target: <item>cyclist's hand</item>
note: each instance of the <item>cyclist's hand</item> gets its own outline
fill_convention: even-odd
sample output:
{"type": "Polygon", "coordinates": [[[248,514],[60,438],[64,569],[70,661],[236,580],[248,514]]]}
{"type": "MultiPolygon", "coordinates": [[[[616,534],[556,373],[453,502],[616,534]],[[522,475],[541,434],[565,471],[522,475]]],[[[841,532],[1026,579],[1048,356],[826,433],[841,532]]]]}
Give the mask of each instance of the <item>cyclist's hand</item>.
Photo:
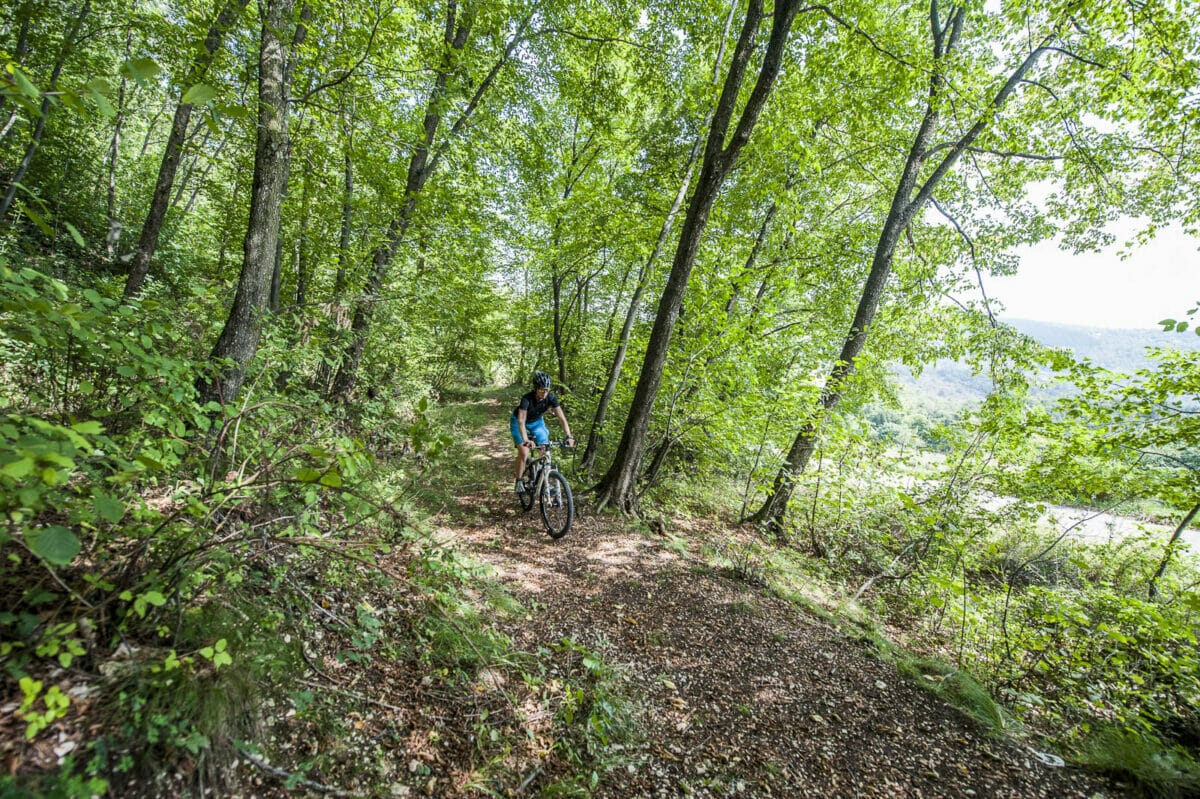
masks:
{"type": "Polygon", "coordinates": [[[569,448],[574,448],[576,444],[574,436],[567,436],[567,444],[569,448]]]}

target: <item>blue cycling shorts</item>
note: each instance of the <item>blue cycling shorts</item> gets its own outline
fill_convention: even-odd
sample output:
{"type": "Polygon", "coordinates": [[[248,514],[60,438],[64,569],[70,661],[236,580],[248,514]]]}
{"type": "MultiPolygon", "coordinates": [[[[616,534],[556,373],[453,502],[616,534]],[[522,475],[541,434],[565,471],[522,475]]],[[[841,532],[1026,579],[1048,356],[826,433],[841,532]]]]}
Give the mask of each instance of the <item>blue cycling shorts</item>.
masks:
{"type": "MultiPolygon", "coordinates": [[[[526,428],[530,436],[537,444],[545,444],[549,442],[549,434],[545,424],[544,419],[540,418],[535,421],[526,423],[526,428]]],[[[522,439],[521,433],[519,427],[519,421],[516,415],[510,416],[510,430],[515,446],[520,446],[522,439]]]]}

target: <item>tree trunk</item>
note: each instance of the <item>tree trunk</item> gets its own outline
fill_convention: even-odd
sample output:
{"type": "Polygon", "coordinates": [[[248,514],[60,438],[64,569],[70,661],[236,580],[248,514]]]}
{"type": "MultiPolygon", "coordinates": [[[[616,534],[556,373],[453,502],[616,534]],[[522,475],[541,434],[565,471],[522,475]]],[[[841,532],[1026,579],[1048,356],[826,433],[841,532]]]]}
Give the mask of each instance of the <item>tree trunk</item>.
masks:
{"type": "Polygon", "coordinates": [[[311,174],[314,168],[311,158],[305,158],[305,172],[302,185],[301,202],[301,219],[297,235],[299,239],[297,249],[295,307],[302,313],[307,303],[308,290],[311,268],[309,263],[308,238],[307,233],[311,218],[312,184],[311,174]]]}
{"type": "MultiPolygon", "coordinates": [[[[183,154],[183,146],[193,106],[181,101],[176,109],[166,147],[160,166],[152,199],[140,233],[137,247],[132,257],[130,271],[123,294],[126,301],[139,296],[144,286],[169,204],[174,179],[183,154]]],[[[202,49],[189,71],[182,88],[184,94],[205,75],[215,56],[225,32],[233,26],[249,0],[226,0],[217,18],[208,32],[202,49]]]]}
{"type": "MultiPolygon", "coordinates": [[[[347,126],[347,137],[344,154],[344,180],[337,270],[330,303],[339,304],[342,300],[346,285],[352,235],[352,226],[354,183],[353,165],[351,155],[351,134],[347,126]]],[[[330,353],[321,360],[314,383],[322,393],[331,393],[331,380],[334,376],[334,361],[330,353]]],[[[331,313],[330,326],[335,331],[338,324],[333,318],[331,313]]],[[[336,335],[331,335],[331,341],[337,341],[336,335]]]]}
{"type": "MultiPolygon", "coordinates": [[[[224,328],[212,352],[212,360],[229,360],[215,381],[200,387],[204,399],[231,403],[238,395],[245,376],[245,367],[255,355],[261,334],[263,316],[268,304],[280,237],[282,200],[287,185],[289,152],[288,109],[290,94],[287,44],[281,35],[293,21],[294,0],[267,0],[263,13],[259,65],[259,102],[256,149],[249,222],[243,248],[244,258],[236,295],[224,328]]],[[[296,40],[301,37],[298,26],[296,40]]]]}
{"type": "MultiPolygon", "coordinates": [[[[588,439],[581,463],[581,470],[590,478],[592,473],[604,422],[623,368],[634,320],[645,288],[652,274],[653,266],[660,256],[676,216],[684,201],[694,173],[694,167],[701,154],[704,142],[703,136],[698,134],[691,149],[680,186],[664,221],[653,249],[640,271],[630,302],[604,390],[599,401],[593,421],[589,429],[588,439]]],[[[721,43],[714,66],[712,81],[714,86],[718,83],[725,50],[725,45],[738,3],[734,1],[730,6],[722,34],[721,43]]]]}
{"type": "Polygon", "coordinates": [[[935,66],[931,73],[925,114],[911,146],[873,256],[871,267],[851,325],[839,355],[822,390],[816,414],[799,431],[763,505],[750,519],[781,539],[784,534],[783,520],[797,477],[803,472],[816,448],[823,425],[840,401],[847,379],[853,374],[856,360],[866,345],[870,326],[878,309],[891,269],[896,248],[904,231],[963,153],[985,129],[1024,77],[1047,49],[1052,36],[1047,36],[1012,73],[971,128],[954,143],[923,183],[919,182],[940,122],[938,111],[946,88],[945,63],[959,44],[967,8],[959,5],[951,6],[944,27],[935,7],[930,19],[935,66]]]}
{"type": "MultiPolygon", "coordinates": [[[[110,264],[115,260],[119,247],[122,227],[116,216],[116,179],[121,138],[125,116],[125,107],[127,84],[127,79],[122,77],[119,86],[116,118],[108,156],[106,203],[106,214],[108,225],[105,240],[105,257],[110,264]]],[[[124,55],[127,62],[131,56],[132,34],[132,24],[127,30],[124,55]]]]}
{"type": "MultiPolygon", "coordinates": [[[[24,0],[20,8],[16,13],[15,17],[19,20],[19,25],[15,47],[13,53],[13,62],[18,66],[24,66],[24,57],[28,53],[29,31],[32,20],[32,11],[33,5],[32,0],[24,0]]],[[[14,110],[8,121],[0,132],[0,141],[7,133],[18,112],[14,110]]],[[[7,104],[7,95],[0,94],[0,111],[7,104]]]]}
{"type": "Polygon", "coordinates": [[[1148,585],[1148,596],[1151,601],[1155,600],[1158,594],[1157,583],[1162,577],[1168,566],[1178,541],[1182,534],[1200,511],[1200,503],[1196,503],[1186,515],[1174,531],[1166,546],[1162,559],[1155,573],[1151,578],[1148,585]]]}
{"type": "Polygon", "coordinates": [[[578,120],[576,116],[571,147],[571,159],[567,166],[560,206],[562,210],[554,221],[550,245],[551,262],[552,316],[552,342],[554,347],[560,387],[569,385],[566,367],[569,357],[565,327],[570,316],[572,303],[568,303],[565,312],[562,301],[562,288],[572,270],[566,269],[559,271],[559,252],[561,244],[561,227],[566,204],[572,194],[575,185],[595,162],[600,148],[591,149],[594,138],[594,132],[587,137],[580,147],[578,141],[578,120]]]}
{"type": "Polygon", "coordinates": [[[217,164],[222,153],[229,141],[228,137],[221,140],[211,157],[209,158],[204,170],[196,181],[183,211],[185,216],[190,213],[193,206],[199,194],[207,183],[207,178],[216,164],[217,164]]]}
{"type": "Polygon", "coordinates": [[[17,168],[0,203],[0,222],[6,219],[14,201],[15,196],[40,144],[45,128],[46,120],[51,108],[51,95],[57,88],[58,81],[67,58],[74,50],[75,41],[81,26],[90,11],[90,0],[84,0],[77,15],[72,20],[65,34],[62,46],[52,71],[48,87],[44,93],[37,120],[24,156],[17,168]]]}
{"type": "MultiPolygon", "coordinates": [[[[170,209],[177,208],[192,178],[201,159],[201,155],[208,144],[211,137],[211,131],[206,126],[204,134],[191,157],[181,179],[177,181],[175,188],[175,195],[169,206],[170,209]]],[[[199,123],[193,131],[192,136],[196,135],[200,126],[199,123]]]]}
{"type": "Polygon", "coordinates": [[[348,140],[346,151],[344,155],[344,186],[338,256],[338,264],[333,291],[333,297],[335,301],[340,299],[345,288],[347,267],[350,255],[354,190],[354,179],[353,168],[350,150],[351,145],[348,140]]]}
{"type": "MultiPolygon", "coordinates": [[[[268,307],[272,313],[278,313],[280,306],[280,298],[282,271],[283,238],[282,231],[277,235],[269,294],[268,307]]],[[[286,185],[283,192],[286,194],[286,185]]],[[[282,205],[283,198],[280,201],[282,205]]]]}
{"type": "Polygon", "coordinates": [[[552,268],[551,283],[552,305],[552,340],[554,348],[558,374],[558,381],[560,386],[566,383],[566,357],[564,349],[564,336],[563,329],[564,325],[562,305],[562,283],[565,277],[559,273],[556,263],[552,268]]]}
{"type": "Polygon", "coordinates": [[[725,140],[763,13],[762,0],[750,0],[745,20],[709,131],[702,168],[696,191],[689,204],[668,282],[662,295],[628,418],[612,465],[596,489],[600,509],[611,502],[623,512],[636,512],[637,499],[635,484],[645,444],[645,435],[662,375],[671,336],[707,219],[722,183],[751,134],[780,69],[787,38],[799,6],[798,0],[780,0],[775,7],[770,38],[759,74],[728,146],[725,140]]]}

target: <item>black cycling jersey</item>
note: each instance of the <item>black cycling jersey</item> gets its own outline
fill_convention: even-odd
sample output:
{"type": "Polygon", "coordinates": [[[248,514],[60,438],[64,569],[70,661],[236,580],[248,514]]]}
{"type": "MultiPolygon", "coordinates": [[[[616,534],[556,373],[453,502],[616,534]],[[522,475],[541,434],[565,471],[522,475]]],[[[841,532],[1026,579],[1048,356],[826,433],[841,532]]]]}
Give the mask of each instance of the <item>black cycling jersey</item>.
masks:
{"type": "Polygon", "coordinates": [[[513,411],[514,417],[520,409],[526,410],[526,422],[530,423],[538,420],[549,410],[560,406],[559,400],[553,392],[549,392],[541,401],[537,400],[535,391],[530,391],[521,397],[520,403],[513,411]]]}

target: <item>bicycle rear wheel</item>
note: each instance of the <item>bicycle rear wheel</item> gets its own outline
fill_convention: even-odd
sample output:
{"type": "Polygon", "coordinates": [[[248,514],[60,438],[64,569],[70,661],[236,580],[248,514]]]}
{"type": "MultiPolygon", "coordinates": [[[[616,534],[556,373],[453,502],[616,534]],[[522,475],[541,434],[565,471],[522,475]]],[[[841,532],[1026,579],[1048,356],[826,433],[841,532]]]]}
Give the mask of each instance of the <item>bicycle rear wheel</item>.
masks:
{"type": "Polygon", "coordinates": [[[566,480],[559,472],[552,470],[546,475],[539,498],[541,515],[548,533],[554,539],[560,538],[568,532],[572,524],[574,513],[573,499],[569,485],[566,480]]]}

